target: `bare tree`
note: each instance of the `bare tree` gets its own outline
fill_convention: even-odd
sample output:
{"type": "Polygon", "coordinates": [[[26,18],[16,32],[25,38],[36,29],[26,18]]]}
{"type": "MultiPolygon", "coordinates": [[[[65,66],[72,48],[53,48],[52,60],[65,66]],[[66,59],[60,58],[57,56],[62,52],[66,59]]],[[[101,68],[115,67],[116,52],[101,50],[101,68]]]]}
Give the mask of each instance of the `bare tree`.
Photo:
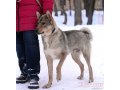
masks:
{"type": "Polygon", "coordinates": [[[70,17],[72,15],[71,10],[71,0],[69,0],[69,5],[70,13],[70,17]]]}
{"type": "Polygon", "coordinates": [[[81,4],[81,0],[74,0],[75,13],[75,18],[74,25],[82,24],[82,17],[81,8],[82,10],[81,4]]]}
{"type": "Polygon", "coordinates": [[[94,11],[95,4],[95,0],[83,0],[84,2],[84,7],[86,11],[86,15],[88,18],[87,24],[92,24],[93,15],[94,11]]]}
{"type": "Polygon", "coordinates": [[[102,6],[104,12],[104,0],[102,0],[102,6]]]}
{"type": "Polygon", "coordinates": [[[58,12],[56,2],[56,0],[54,0],[54,6],[55,16],[58,16],[58,12]]]}
{"type": "Polygon", "coordinates": [[[65,11],[66,0],[60,0],[61,13],[61,15],[64,15],[65,17],[63,24],[66,24],[67,22],[67,15],[65,11]]]}

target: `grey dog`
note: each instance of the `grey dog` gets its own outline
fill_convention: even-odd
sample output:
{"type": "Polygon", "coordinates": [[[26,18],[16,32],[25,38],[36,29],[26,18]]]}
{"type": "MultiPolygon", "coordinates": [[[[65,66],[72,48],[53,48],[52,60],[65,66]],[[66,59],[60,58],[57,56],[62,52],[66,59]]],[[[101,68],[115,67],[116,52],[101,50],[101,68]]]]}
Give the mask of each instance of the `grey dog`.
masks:
{"type": "Polygon", "coordinates": [[[38,20],[37,31],[36,31],[37,33],[42,35],[42,39],[44,48],[44,52],[47,60],[49,79],[47,84],[43,86],[43,88],[47,88],[51,87],[53,79],[53,60],[56,59],[60,59],[60,60],[56,69],[57,71],[57,78],[56,76],[57,81],[61,80],[61,68],[66,57],[70,52],[71,54],[71,55],[73,59],[79,66],[81,72],[79,77],[78,78],[78,79],[82,79],[83,78],[84,70],[84,66],[82,62],[80,60],[80,54],[82,53],[87,63],[89,71],[89,83],[92,82],[93,82],[93,73],[92,68],[90,62],[90,54],[91,46],[90,42],[92,39],[92,35],[89,29],[87,28],[83,28],[80,30],[75,30],[63,31],[59,28],[57,26],[52,16],[48,10],[46,13],[47,14],[41,15],[37,12],[37,14],[36,12],[38,20]]]}

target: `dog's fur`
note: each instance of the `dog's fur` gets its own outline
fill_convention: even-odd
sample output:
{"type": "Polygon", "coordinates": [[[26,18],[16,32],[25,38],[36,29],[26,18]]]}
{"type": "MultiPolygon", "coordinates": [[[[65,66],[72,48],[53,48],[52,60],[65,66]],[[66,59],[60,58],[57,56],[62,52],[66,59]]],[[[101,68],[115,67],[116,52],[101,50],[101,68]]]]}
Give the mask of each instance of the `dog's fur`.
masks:
{"type": "Polygon", "coordinates": [[[85,59],[87,63],[89,71],[89,82],[93,82],[93,75],[92,68],[90,62],[90,52],[91,46],[90,42],[92,38],[92,35],[89,29],[87,28],[82,28],[81,30],[63,31],[57,27],[57,26],[52,16],[48,10],[45,15],[39,16],[41,15],[37,12],[38,21],[37,32],[37,33],[42,35],[42,38],[44,47],[44,51],[47,61],[49,77],[49,80],[47,84],[43,86],[43,88],[47,88],[51,87],[53,79],[53,60],[56,59],[60,59],[60,60],[56,69],[57,71],[57,78],[56,76],[57,81],[61,80],[61,68],[66,57],[70,52],[74,61],[79,65],[80,69],[81,72],[79,77],[77,78],[82,80],[84,71],[84,66],[82,62],[81,63],[79,56],[80,58],[80,53],[82,52],[85,59]]]}

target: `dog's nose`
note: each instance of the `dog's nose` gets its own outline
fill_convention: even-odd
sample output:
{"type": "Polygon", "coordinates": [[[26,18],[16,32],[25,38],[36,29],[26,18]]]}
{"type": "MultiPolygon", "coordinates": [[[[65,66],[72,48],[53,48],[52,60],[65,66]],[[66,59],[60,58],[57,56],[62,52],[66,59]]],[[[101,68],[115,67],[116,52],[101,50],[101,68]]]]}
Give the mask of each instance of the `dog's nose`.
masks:
{"type": "Polygon", "coordinates": [[[39,34],[38,33],[38,30],[36,28],[35,33],[39,34]]]}

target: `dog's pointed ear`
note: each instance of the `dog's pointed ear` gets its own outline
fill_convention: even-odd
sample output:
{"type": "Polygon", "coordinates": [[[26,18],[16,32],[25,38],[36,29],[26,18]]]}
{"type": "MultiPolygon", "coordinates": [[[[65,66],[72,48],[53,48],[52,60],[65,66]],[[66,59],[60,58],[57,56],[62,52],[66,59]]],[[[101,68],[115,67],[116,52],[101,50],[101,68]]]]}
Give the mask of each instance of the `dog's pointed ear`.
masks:
{"type": "Polygon", "coordinates": [[[37,10],[36,13],[37,19],[39,19],[40,15],[40,14],[37,10]]]}
{"type": "Polygon", "coordinates": [[[46,13],[47,17],[51,20],[52,16],[49,10],[47,10],[46,13]]]}

